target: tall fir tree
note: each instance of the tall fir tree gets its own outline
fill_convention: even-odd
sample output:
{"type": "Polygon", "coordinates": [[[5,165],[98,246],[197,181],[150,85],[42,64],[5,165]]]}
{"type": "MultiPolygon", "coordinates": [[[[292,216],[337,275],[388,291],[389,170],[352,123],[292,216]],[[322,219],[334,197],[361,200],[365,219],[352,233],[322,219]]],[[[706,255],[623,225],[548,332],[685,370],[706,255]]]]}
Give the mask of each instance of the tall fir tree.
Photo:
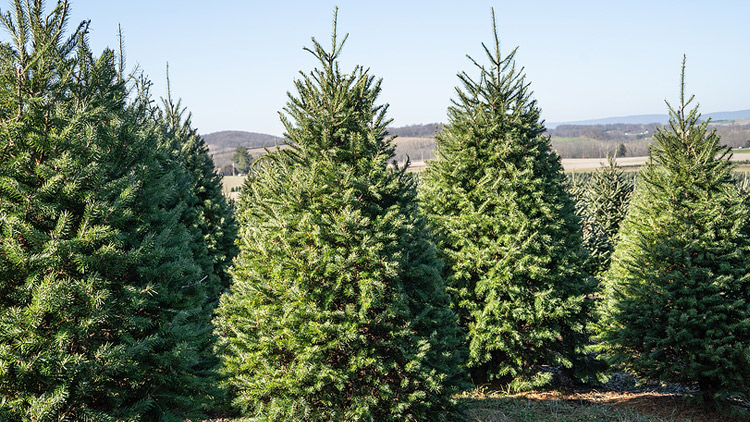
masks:
{"type": "Polygon", "coordinates": [[[648,163],[641,171],[630,209],[626,217],[606,280],[603,322],[606,351],[614,364],[646,379],[699,385],[703,398],[710,400],[722,395],[747,394],[750,377],[750,319],[750,264],[748,231],[749,213],[746,196],[734,185],[728,147],[720,146],[720,136],[708,128],[709,120],[701,121],[697,108],[688,109],[694,97],[686,100],[683,61],[679,108],[669,106],[670,124],[656,132],[648,163]]]}
{"type": "Polygon", "coordinates": [[[437,156],[424,171],[421,198],[424,209],[435,230],[441,257],[447,262],[446,276],[453,303],[469,341],[470,353],[468,363],[475,383],[509,383],[512,389],[523,389],[549,382],[552,373],[539,370],[545,365],[571,368],[586,340],[585,327],[590,307],[585,296],[593,289],[589,277],[581,270],[585,254],[581,244],[580,228],[573,200],[567,192],[559,156],[553,150],[522,70],[516,67],[514,57],[516,50],[505,56],[501,54],[493,10],[494,44],[492,50],[482,44],[490,64],[484,65],[470,59],[480,72],[477,81],[464,72],[458,75],[463,87],[456,88],[457,98],[448,110],[449,122],[437,138],[437,156]]]}
{"type": "Polygon", "coordinates": [[[204,315],[208,287],[198,282],[203,274],[193,255],[191,231],[180,218],[191,205],[180,190],[189,173],[184,164],[162,147],[146,93],[135,93],[132,99],[113,51],[107,50],[98,58],[89,52],[85,22],[69,36],[65,34],[69,8],[67,1],[59,1],[48,15],[41,0],[14,2],[14,12],[1,15],[13,42],[1,45],[0,67],[0,243],[0,420],[183,420],[202,416],[201,408],[209,404],[216,379],[201,351],[207,347],[212,329],[204,315]]]}
{"type": "Polygon", "coordinates": [[[240,252],[233,268],[234,283],[230,293],[222,298],[217,319],[228,382],[243,413],[264,420],[439,421],[448,419],[454,393],[465,386],[461,365],[460,332],[446,294],[432,242],[416,201],[415,179],[403,168],[388,167],[395,148],[386,134],[386,106],[375,105],[381,85],[360,66],[345,74],[339,70],[338,58],[345,40],[338,42],[335,16],[331,51],[326,51],[314,38],[311,51],[321,66],[295,82],[297,97],[291,94],[282,119],[292,149],[271,153],[260,160],[242,190],[238,212],[240,224],[240,252]]]}

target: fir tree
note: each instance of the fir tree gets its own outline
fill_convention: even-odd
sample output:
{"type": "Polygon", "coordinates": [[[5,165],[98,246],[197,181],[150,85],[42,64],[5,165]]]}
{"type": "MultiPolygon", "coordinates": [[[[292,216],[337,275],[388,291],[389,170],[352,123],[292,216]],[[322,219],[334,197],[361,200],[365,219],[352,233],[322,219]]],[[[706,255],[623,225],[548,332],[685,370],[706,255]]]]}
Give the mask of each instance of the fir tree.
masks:
{"type": "Polygon", "coordinates": [[[455,89],[458,97],[448,111],[449,123],[437,137],[437,157],[425,169],[421,193],[422,204],[436,233],[441,256],[447,263],[447,284],[470,345],[469,365],[475,382],[511,382],[511,388],[519,389],[548,382],[551,373],[540,371],[542,364],[570,368],[586,338],[584,330],[589,306],[584,298],[591,290],[589,279],[581,270],[585,255],[582,248],[579,222],[575,215],[574,203],[567,191],[559,156],[552,150],[535,101],[523,74],[514,64],[515,49],[505,57],[501,53],[493,12],[494,45],[492,50],[483,45],[490,63],[485,66],[471,59],[479,71],[479,80],[472,79],[465,71],[458,75],[463,87],[455,89]]]}
{"type": "MultiPolygon", "coordinates": [[[[215,173],[215,167],[207,146],[196,129],[192,127],[191,115],[179,100],[175,103],[172,98],[169,77],[167,73],[167,97],[162,99],[161,107],[157,112],[157,120],[162,130],[162,145],[182,162],[189,175],[190,186],[186,187],[186,191],[192,196],[189,208],[191,212],[186,218],[186,222],[196,234],[193,241],[194,249],[194,257],[199,257],[203,273],[209,277],[218,277],[218,281],[205,283],[221,290],[229,288],[231,281],[228,269],[237,253],[235,242],[237,234],[237,225],[232,207],[223,194],[221,177],[215,173]]],[[[215,290],[207,296],[213,300],[218,300],[219,292],[215,290]]]]}
{"type": "Polygon", "coordinates": [[[161,145],[147,95],[138,92],[132,100],[113,51],[107,50],[98,59],[88,50],[86,23],[66,37],[68,2],[60,1],[48,16],[42,1],[14,2],[15,14],[3,14],[3,21],[13,40],[1,47],[0,70],[0,258],[0,420],[182,420],[201,416],[200,409],[211,400],[211,383],[215,381],[202,350],[210,346],[211,327],[204,312],[208,287],[198,282],[203,275],[193,253],[191,230],[181,218],[192,204],[181,191],[189,173],[184,164],[161,145]]]}
{"type": "Polygon", "coordinates": [[[251,166],[252,160],[252,156],[248,152],[246,147],[242,146],[236,148],[235,152],[232,157],[232,162],[234,171],[241,174],[247,174],[251,166]]]}
{"type": "MultiPolygon", "coordinates": [[[[200,324],[204,330],[213,328],[212,321],[221,292],[228,289],[232,281],[227,269],[238,252],[235,243],[237,226],[232,207],[222,193],[221,179],[214,171],[214,164],[204,141],[192,126],[190,115],[179,100],[175,103],[172,98],[168,71],[167,73],[167,97],[162,99],[160,108],[156,110],[156,123],[160,137],[160,145],[184,171],[175,187],[182,197],[180,201],[185,205],[180,220],[189,229],[192,258],[200,268],[200,279],[195,281],[205,293],[205,301],[202,305],[200,324]]],[[[202,367],[201,372],[206,381],[203,390],[212,394],[217,400],[207,401],[208,411],[213,411],[224,402],[223,392],[218,390],[217,372],[220,362],[214,351],[216,336],[212,333],[206,333],[197,347],[201,354],[202,367]]]]}
{"type": "Polygon", "coordinates": [[[629,202],[634,186],[632,178],[626,177],[622,170],[617,164],[615,157],[609,156],[607,165],[597,170],[588,182],[575,188],[578,206],[578,214],[582,220],[583,236],[583,242],[590,255],[592,262],[592,271],[596,274],[601,274],[609,268],[610,257],[615,245],[620,225],[626,215],[629,202]]]}
{"type": "Polygon", "coordinates": [[[233,268],[234,283],[230,293],[222,298],[216,322],[222,337],[225,372],[236,397],[235,403],[247,415],[266,420],[438,421],[447,418],[454,392],[464,386],[461,368],[460,333],[441,278],[435,250],[417,205],[415,179],[403,168],[388,167],[395,148],[386,134],[386,106],[375,105],[381,85],[360,66],[343,75],[337,61],[344,42],[337,40],[335,17],[332,48],[329,52],[313,39],[312,52],[321,66],[295,82],[298,96],[291,95],[282,118],[292,149],[270,153],[259,161],[243,188],[238,211],[240,226],[240,252],[233,268]]]}
{"type": "Polygon", "coordinates": [[[693,97],[686,101],[683,62],[679,108],[669,106],[670,118],[668,126],[656,132],[647,165],[641,170],[637,187],[607,274],[603,323],[608,355],[616,365],[647,379],[698,385],[704,398],[711,401],[719,395],[748,394],[750,329],[750,264],[748,236],[748,209],[745,195],[741,194],[733,182],[728,148],[721,145],[717,132],[708,130],[708,121],[701,121],[697,108],[688,109],[693,97]]]}

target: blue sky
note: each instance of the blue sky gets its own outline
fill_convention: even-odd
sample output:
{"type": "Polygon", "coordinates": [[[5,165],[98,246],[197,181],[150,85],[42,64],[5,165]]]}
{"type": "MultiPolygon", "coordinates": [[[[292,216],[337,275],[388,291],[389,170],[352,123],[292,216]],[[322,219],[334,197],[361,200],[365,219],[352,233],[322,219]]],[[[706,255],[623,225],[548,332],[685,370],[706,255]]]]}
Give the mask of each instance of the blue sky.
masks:
{"type": "Polygon", "coordinates": [[[369,67],[373,75],[383,78],[382,102],[390,104],[389,115],[399,125],[444,121],[461,69],[475,74],[465,54],[483,61],[481,43],[492,42],[490,7],[495,7],[503,51],[519,46],[517,61],[525,70],[544,117],[549,123],[625,115],[666,113],[664,100],[677,101],[680,65],[683,53],[687,55],[687,92],[695,94],[703,112],[750,109],[750,24],[750,2],[742,1],[517,1],[306,1],[72,0],[72,24],[83,19],[92,19],[90,40],[97,51],[116,44],[117,23],[123,26],[128,66],[139,65],[154,82],[154,94],[165,95],[164,65],[169,62],[173,95],[181,98],[193,115],[193,122],[202,134],[223,130],[245,130],[281,135],[283,131],[278,116],[300,70],[309,71],[316,65],[314,58],[302,49],[313,37],[329,45],[333,8],[339,6],[339,32],[350,34],[340,62],[344,71],[358,64],[369,67]]]}

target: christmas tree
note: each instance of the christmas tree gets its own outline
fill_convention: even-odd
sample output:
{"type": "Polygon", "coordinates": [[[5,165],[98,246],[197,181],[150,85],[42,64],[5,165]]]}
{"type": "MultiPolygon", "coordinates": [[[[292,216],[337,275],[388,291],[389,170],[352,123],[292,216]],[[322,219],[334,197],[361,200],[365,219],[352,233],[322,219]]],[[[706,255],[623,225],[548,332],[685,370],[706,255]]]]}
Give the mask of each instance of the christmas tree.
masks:
{"type": "Polygon", "coordinates": [[[233,268],[234,283],[230,293],[222,298],[217,317],[228,384],[236,396],[235,404],[247,415],[267,420],[437,421],[446,419],[452,406],[452,395],[463,386],[460,332],[441,278],[435,250],[417,204],[415,180],[404,168],[388,167],[395,148],[386,134],[386,106],[376,105],[381,83],[360,66],[342,74],[337,61],[345,40],[337,40],[335,17],[331,51],[326,51],[314,38],[311,52],[321,65],[295,82],[297,96],[291,94],[282,119],[292,148],[267,154],[257,162],[242,191],[238,211],[240,226],[240,252],[233,268]]]}
{"type": "Polygon", "coordinates": [[[595,172],[592,178],[582,185],[576,187],[576,196],[578,196],[578,213],[582,221],[584,245],[589,252],[591,258],[592,270],[595,274],[601,274],[609,268],[610,257],[616,243],[619,228],[626,215],[630,199],[634,186],[632,178],[626,177],[622,170],[617,164],[615,157],[609,155],[607,164],[595,172]]]}
{"type": "Polygon", "coordinates": [[[645,379],[699,385],[703,398],[712,400],[719,396],[747,394],[750,377],[748,361],[750,297],[750,269],[747,198],[734,184],[728,148],[720,145],[720,137],[708,128],[709,120],[701,121],[697,108],[689,108],[693,98],[685,99],[684,66],[683,60],[679,107],[669,107],[670,123],[655,134],[648,163],[641,171],[630,209],[625,219],[606,279],[603,319],[605,350],[615,365],[630,371],[645,379]]]}
{"type": "Polygon", "coordinates": [[[146,90],[147,80],[135,85],[122,75],[122,64],[109,49],[96,58],[88,47],[86,22],[69,35],[64,34],[69,12],[68,3],[60,0],[48,15],[42,1],[14,1],[15,12],[1,15],[13,41],[0,48],[0,298],[0,420],[182,420],[199,417],[212,400],[216,379],[204,350],[211,348],[212,328],[205,313],[209,294],[219,290],[200,282],[205,275],[196,254],[192,229],[183,218],[197,202],[182,191],[191,179],[189,169],[162,144],[146,90]]]}
{"type": "Polygon", "coordinates": [[[552,149],[522,69],[517,68],[514,58],[516,50],[502,56],[493,12],[494,44],[491,49],[483,45],[490,64],[484,65],[472,59],[479,72],[475,80],[465,72],[458,75],[463,86],[456,89],[457,98],[448,110],[449,123],[437,137],[437,158],[428,164],[423,176],[421,199],[426,213],[435,230],[441,257],[446,261],[446,282],[470,345],[469,365],[475,383],[509,383],[514,390],[547,383],[552,374],[541,370],[544,365],[571,368],[586,338],[584,328],[589,314],[586,296],[592,288],[589,278],[581,269],[585,256],[573,200],[567,192],[559,156],[552,149]]]}

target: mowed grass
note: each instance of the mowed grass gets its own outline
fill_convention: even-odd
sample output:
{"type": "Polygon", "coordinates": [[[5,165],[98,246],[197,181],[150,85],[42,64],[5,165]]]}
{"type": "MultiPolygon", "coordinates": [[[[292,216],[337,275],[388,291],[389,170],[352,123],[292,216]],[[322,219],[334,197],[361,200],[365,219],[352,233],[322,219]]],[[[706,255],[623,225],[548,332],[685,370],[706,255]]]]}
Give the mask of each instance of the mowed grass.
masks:
{"type": "Polygon", "coordinates": [[[512,395],[467,393],[461,397],[460,402],[464,410],[459,420],[470,422],[557,422],[592,421],[677,422],[710,422],[714,421],[735,422],[750,421],[750,412],[739,406],[732,406],[719,411],[710,406],[686,400],[687,396],[653,393],[624,393],[590,390],[592,391],[566,392],[552,391],[523,393],[512,395]]]}
{"type": "Polygon", "coordinates": [[[521,397],[506,397],[502,398],[464,399],[462,404],[466,406],[462,419],[467,422],[567,422],[590,421],[627,421],[650,422],[675,422],[679,420],[644,414],[633,408],[621,407],[595,403],[579,403],[563,400],[545,400],[529,399],[521,397]]]}
{"type": "MultiPolygon", "coordinates": [[[[578,393],[572,392],[565,393],[554,391],[521,393],[510,395],[499,393],[484,394],[473,391],[461,395],[458,400],[460,412],[452,420],[456,422],[581,422],[585,421],[630,422],[711,422],[715,421],[732,422],[750,421],[750,412],[740,407],[718,411],[705,405],[687,401],[684,396],[653,393],[620,393],[591,391],[578,393]]],[[[203,422],[249,422],[255,419],[239,418],[215,418],[203,422]]]]}

